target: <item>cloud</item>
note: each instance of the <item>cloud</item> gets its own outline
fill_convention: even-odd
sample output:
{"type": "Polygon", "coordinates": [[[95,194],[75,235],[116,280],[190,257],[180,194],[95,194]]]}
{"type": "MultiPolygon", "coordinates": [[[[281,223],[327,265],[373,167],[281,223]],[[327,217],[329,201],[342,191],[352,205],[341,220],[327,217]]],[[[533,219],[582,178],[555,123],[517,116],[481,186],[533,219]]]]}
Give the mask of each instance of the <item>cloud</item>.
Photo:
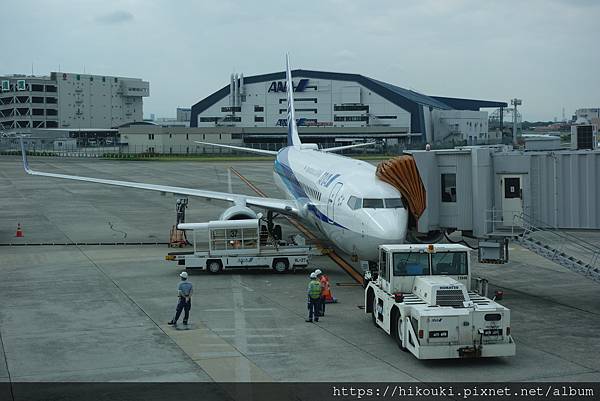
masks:
{"type": "Polygon", "coordinates": [[[99,16],[98,15],[95,19],[97,23],[109,25],[125,23],[133,20],[134,16],[130,12],[119,10],[113,12],[99,16]]]}

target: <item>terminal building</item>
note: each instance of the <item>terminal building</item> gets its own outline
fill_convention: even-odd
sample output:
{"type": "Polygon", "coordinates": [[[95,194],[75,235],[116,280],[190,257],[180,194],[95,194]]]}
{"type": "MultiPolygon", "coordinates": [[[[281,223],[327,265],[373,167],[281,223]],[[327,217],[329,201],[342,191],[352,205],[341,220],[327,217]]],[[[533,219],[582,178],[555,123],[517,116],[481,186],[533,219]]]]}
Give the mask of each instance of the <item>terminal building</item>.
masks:
{"type": "Polygon", "coordinates": [[[108,129],[143,120],[143,97],[149,96],[149,83],[140,79],[120,77],[58,72],[51,72],[49,76],[32,76],[20,75],[0,76],[0,130],[7,132],[32,133],[39,129],[53,129],[62,128],[70,130],[91,129],[108,129]]]}

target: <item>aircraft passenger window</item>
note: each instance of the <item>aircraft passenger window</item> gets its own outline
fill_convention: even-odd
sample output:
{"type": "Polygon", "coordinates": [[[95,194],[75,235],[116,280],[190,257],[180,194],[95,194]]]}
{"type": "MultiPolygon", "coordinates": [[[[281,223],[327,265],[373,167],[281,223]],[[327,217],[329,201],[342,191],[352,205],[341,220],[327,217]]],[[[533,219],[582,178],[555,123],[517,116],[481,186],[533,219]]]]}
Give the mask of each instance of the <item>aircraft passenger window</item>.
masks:
{"type": "Polygon", "coordinates": [[[401,198],[386,198],[385,201],[385,208],[403,208],[403,203],[401,198]]]}
{"type": "Polygon", "coordinates": [[[361,199],[354,196],[350,196],[347,202],[347,203],[350,208],[350,209],[355,210],[359,209],[361,206],[361,199]]]}
{"type": "Polygon", "coordinates": [[[363,201],[363,208],[383,208],[383,199],[368,198],[364,198],[363,201]]]}
{"type": "Polygon", "coordinates": [[[414,276],[429,275],[429,253],[394,253],[393,258],[393,276],[414,276]]]}
{"type": "Polygon", "coordinates": [[[467,256],[466,252],[445,252],[439,253],[440,252],[432,254],[432,275],[468,275],[467,256]]]}

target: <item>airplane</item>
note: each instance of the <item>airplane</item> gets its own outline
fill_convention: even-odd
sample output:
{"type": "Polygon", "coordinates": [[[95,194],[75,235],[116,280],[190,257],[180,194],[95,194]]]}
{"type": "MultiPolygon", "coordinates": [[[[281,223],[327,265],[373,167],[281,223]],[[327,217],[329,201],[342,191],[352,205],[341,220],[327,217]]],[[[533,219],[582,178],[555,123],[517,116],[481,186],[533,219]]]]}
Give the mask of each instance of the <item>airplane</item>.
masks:
{"type": "Polygon", "coordinates": [[[382,244],[397,244],[405,242],[409,217],[400,192],[394,187],[376,178],[376,167],[368,163],[332,153],[340,150],[373,144],[365,143],[319,149],[318,144],[303,144],[300,139],[295,118],[292,79],[288,55],[286,55],[287,127],[287,146],[277,151],[272,151],[194,141],[198,143],[251,152],[275,157],[273,174],[276,185],[285,193],[287,199],[267,198],[197,189],[60,174],[33,170],[29,166],[22,138],[21,143],[24,170],[26,174],[142,189],[174,194],[227,201],[233,204],[221,214],[220,219],[225,220],[247,218],[256,218],[257,214],[250,207],[260,208],[269,212],[288,215],[317,229],[339,249],[361,260],[376,262],[378,258],[378,246],[382,244]]]}

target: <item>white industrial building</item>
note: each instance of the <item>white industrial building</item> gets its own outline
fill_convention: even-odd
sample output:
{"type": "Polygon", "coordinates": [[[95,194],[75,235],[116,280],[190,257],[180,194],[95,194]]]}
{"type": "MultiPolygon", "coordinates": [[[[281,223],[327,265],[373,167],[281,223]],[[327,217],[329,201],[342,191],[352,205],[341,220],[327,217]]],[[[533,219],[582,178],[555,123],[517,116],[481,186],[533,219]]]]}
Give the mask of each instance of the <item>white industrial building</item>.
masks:
{"type": "Polygon", "coordinates": [[[600,108],[582,108],[576,110],[573,120],[576,121],[581,120],[583,119],[588,121],[586,122],[592,122],[593,119],[600,119],[600,108]]]}
{"type": "MultiPolygon", "coordinates": [[[[488,136],[488,114],[480,108],[502,108],[508,105],[504,102],[488,101],[430,96],[360,75],[295,69],[292,73],[295,95],[295,109],[301,136],[303,127],[310,127],[324,137],[328,135],[328,128],[344,129],[349,128],[360,128],[363,136],[378,138],[380,128],[387,128],[388,137],[393,136],[401,140],[434,143],[438,142],[461,141],[471,144],[487,142],[488,136]]],[[[232,75],[229,84],[192,106],[190,127],[214,127],[223,126],[253,128],[270,128],[285,127],[287,102],[285,77],[283,72],[248,77],[232,75]]],[[[279,134],[283,137],[285,129],[279,134]]]]}
{"type": "Polygon", "coordinates": [[[0,130],[18,132],[32,132],[37,129],[59,128],[72,129],[108,129],[143,120],[143,97],[149,96],[149,83],[140,79],[75,73],[51,72],[50,76],[37,76],[13,75],[0,77],[0,130]]]}

